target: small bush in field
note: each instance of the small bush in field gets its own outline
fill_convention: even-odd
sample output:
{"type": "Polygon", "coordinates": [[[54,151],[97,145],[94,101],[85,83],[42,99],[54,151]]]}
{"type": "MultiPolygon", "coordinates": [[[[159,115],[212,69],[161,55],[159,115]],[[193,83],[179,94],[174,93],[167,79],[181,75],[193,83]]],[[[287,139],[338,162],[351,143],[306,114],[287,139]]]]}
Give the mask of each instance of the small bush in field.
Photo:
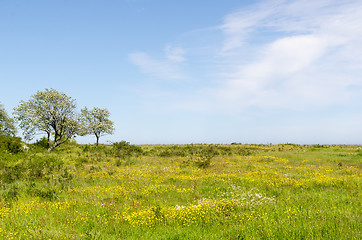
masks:
{"type": "Polygon", "coordinates": [[[57,199],[57,193],[55,189],[51,188],[46,188],[44,189],[35,189],[35,196],[42,197],[40,198],[46,199],[52,201],[57,199]]]}
{"type": "Polygon", "coordinates": [[[137,156],[142,154],[143,152],[142,148],[138,146],[132,145],[129,142],[123,141],[119,142],[117,142],[113,143],[113,152],[116,156],[121,158],[124,159],[131,156],[137,156]]]}
{"type": "Polygon", "coordinates": [[[211,164],[211,158],[208,156],[199,156],[201,157],[197,157],[194,162],[197,167],[200,168],[208,168],[211,164]]]}
{"type": "Polygon", "coordinates": [[[191,162],[193,162],[194,163],[196,167],[205,169],[206,168],[210,167],[211,163],[211,161],[217,154],[217,152],[214,146],[210,145],[209,146],[200,150],[192,155],[191,156],[191,162]]]}

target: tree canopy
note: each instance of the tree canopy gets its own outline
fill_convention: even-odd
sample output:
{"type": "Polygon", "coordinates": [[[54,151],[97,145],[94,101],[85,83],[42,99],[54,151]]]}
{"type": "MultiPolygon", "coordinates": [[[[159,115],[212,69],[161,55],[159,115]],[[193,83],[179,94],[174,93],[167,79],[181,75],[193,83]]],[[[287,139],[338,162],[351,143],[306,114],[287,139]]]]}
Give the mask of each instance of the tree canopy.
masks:
{"type": "Polygon", "coordinates": [[[113,128],[114,123],[110,120],[109,119],[110,114],[108,110],[104,108],[100,108],[96,107],[91,110],[88,110],[85,106],[85,108],[81,110],[82,114],[83,135],[92,134],[94,134],[96,138],[96,145],[98,146],[100,137],[107,134],[112,134],[114,131],[114,126],[113,128]]]}
{"type": "Polygon", "coordinates": [[[63,93],[61,93],[53,89],[45,89],[45,91],[39,91],[34,95],[32,95],[29,101],[21,101],[19,106],[13,110],[16,118],[20,123],[20,126],[23,130],[26,138],[31,139],[35,133],[43,133],[47,134],[48,140],[49,151],[70,139],[76,134],[79,128],[78,116],[75,111],[76,107],[75,100],[63,93]],[[51,135],[54,137],[54,141],[51,147],[49,144],[51,135]]]}
{"type": "Polygon", "coordinates": [[[6,136],[15,136],[16,132],[15,122],[13,118],[9,117],[5,109],[1,103],[0,105],[0,134],[6,136]]]}

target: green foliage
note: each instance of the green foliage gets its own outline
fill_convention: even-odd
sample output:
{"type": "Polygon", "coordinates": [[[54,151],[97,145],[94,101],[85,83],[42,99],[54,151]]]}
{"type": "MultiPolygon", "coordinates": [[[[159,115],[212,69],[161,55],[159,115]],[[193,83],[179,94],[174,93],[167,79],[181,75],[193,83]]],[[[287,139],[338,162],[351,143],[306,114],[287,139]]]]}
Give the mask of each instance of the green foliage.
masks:
{"type": "Polygon", "coordinates": [[[37,189],[34,189],[32,194],[34,195],[32,196],[36,196],[47,200],[52,201],[57,199],[57,193],[56,189],[52,188],[41,188],[37,189]]]}
{"type": "Polygon", "coordinates": [[[87,144],[83,146],[82,151],[85,152],[89,152],[90,150],[90,146],[87,144]]]}
{"type": "Polygon", "coordinates": [[[197,167],[202,168],[206,168],[210,167],[212,158],[218,153],[215,148],[211,145],[210,144],[207,148],[203,149],[198,153],[196,155],[197,157],[194,162],[197,167]]]}
{"type": "Polygon", "coordinates": [[[119,142],[116,142],[112,144],[112,151],[114,154],[116,156],[122,159],[124,159],[133,156],[138,156],[142,154],[143,152],[142,148],[138,146],[134,145],[131,145],[129,142],[123,141],[119,142]]]}
{"type": "Polygon", "coordinates": [[[15,162],[17,163],[2,163],[4,164],[1,168],[0,177],[0,181],[1,185],[8,184],[10,184],[14,182],[23,178],[24,174],[24,171],[25,169],[23,164],[15,162]]]}
{"type": "Polygon", "coordinates": [[[0,135],[9,136],[15,136],[16,132],[16,128],[14,123],[14,119],[10,117],[9,117],[4,108],[3,105],[0,104],[0,135]]]}
{"type": "Polygon", "coordinates": [[[42,137],[42,138],[37,140],[36,143],[32,144],[35,146],[37,146],[41,148],[47,149],[49,146],[48,141],[46,137],[42,137]]]}
{"type": "Polygon", "coordinates": [[[184,157],[191,153],[190,152],[189,150],[188,152],[188,148],[176,145],[172,145],[174,146],[168,146],[163,149],[159,154],[158,152],[158,156],[163,157],[170,157],[177,156],[184,157]]]}
{"type": "Polygon", "coordinates": [[[138,162],[133,158],[128,157],[125,157],[121,158],[117,158],[115,161],[116,166],[119,167],[123,165],[126,166],[130,166],[135,164],[138,162]]]}
{"type": "MultiPolygon", "coordinates": [[[[190,144],[186,145],[157,146],[157,152],[153,149],[148,150],[148,153],[153,154],[157,154],[157,156],[164,157],[191,157],[195,155],[205,151],[209,146],[205,144],[190,144]]],[[[258,150],[257,148],[252,146],[236,145],[212,145],[213,151],[215,156],[218,155],[224,156],[239,155],[245,156],[252,155],[256,154],[258,150]]]]}
{"type": "Polygon", "coordinates": [[[15,137],[5,136],[0,134],[0,153],[1,151],[6,152],[13,153],[15,154],[20,152],[22,144],[21,145],[21,140],[19,137],[15,137]]]}
{"type": "Polygon", "coordinates": [[[48,175],[51,175],[54,171],[58,171],[62,169],[64,162],[56,157],[50,156],[39,156],[37,157],[31,157],[25,161],[23,163],[27,170],[27,176],[28,180],[33,180],[45,178],[49,179],[48,175]]]}
{"type": "Polygon", "coordinates": [[[11,188],[4,192],[3,193],[3,197],[6,203],[10,206],[12,205],[12,202],[17,201],[19,197],[19,191],[18,187],[14,186],[11,187],[11,188]]]}
{"type": "Polygon", "coordinates": [[[88,110],[85,106],[85,108],[81,110],[82,116],[81,115],[82,129],[82,134],[80,135],[94,134],[96,137],[96,145],[98,146],[100,137],[107,134],[112,134],[114,131],[114,123],[110,120],[109,119],[110,114],[108,110],[104,108],[105,109],[98,108],[96,107],[91,110],[88,110]]]}
{"type": "Polygon", "coordinates": [[[164,212],[163,214],[162,209],[160,205],[158,203],[156,206],[151,208],[152,211],[154,215],[155,220],[156,219],[158,219],[162,221],[162,220],[164,217],[164,212]]]}
{"type": "Polygon", "coordinates": [[[20,123],[20,127],[22,128],[27,139],[31,139],[35,133],[39,132],[47,134],[48,138],[52,135],[54,136],[54,141],[52,146],[48,150],[50,151],[73,137],[79,130],[79,124],[78,117],[75,111],[76,105],[75,100],[63,93],[61,93],[53,89],[45,89],[45,91],[38,91],[35,95],[31,96],[30,100],[26,102],[25,101],[21,101],[19,106],[13,110],[16,118],[20,123]]]}
{"type": "Polygon", "coordinates": [[[189,155],[187,157],[182,163],[185,166],[195,165],[197,167],[203,169],[207,168],[211,166],[211,161],[215,156],[219,154],[216,147],[212,145],[208,145],[207,147],[193,149],[195,150],[189,155]]]}

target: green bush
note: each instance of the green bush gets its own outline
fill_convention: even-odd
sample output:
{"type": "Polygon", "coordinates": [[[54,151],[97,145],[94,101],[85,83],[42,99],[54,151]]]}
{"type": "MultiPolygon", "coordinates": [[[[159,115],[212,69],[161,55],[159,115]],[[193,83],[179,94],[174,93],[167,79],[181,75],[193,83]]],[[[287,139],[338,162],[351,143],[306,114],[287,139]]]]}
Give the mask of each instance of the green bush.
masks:
{"type": "Polygon", "coordinates": [[[175,146],[169,146],[165,149],[158,153],[158,156],[163,157],[169,157],[178,156],[183,157],[187,156],[187,155],[189,151],[186,147],[181,147],[177,145],[173,145],[175,146]]]}
{"type": "Polygon", "coordinates": [[[48,188],[44,189],[36,189],[35,194],[35,195],[44,199],[46,199],[52,201],[56,199],[57,199],[57,193],[55,189],[51,188],[48,188]]]}
{"type": "Polygon", "coordinates": [[[211,166],[211,161],[215,156],[219,154],[216,148],[212,145],[208,145],[207,147],[196,148],[195,147],[193,152],[191,152],[190,156],[189,154],[187,160],[184,160],[182,164],[183,166],[187,166],[194,165],[199,168],[205,169],[211,166]]]}
{"type": "Polygon", "coordinates": [[[209,145],[208,147],[203,149],[197,154],[198,156],[196,159],[195,163],[197,167],[202,168],[207,168],[211,165],[211,161],[214,156],[217,155],[217,152],[214,146],[213,145],[209,145]]]}
{"type": "Polygon", "coordinates": [[[27,176],[29,180],[41,179],[42,178],[56,170],[61,170],[63,166],[64,162],[61,160],[55,157],[49,156],[36,156],[29,158],[24,164],[27,170],[27,176]]]}
{"type": "Polygon", "coordinates": [[[15,153],[13,154],[20,153],[22,144],[21,143],[21,139],[18,137],[5,136],[0,134],[0,151],[11,153],[15,153]]]}
{"type": "Polygon", "coordinates": [[[117,142],[113,143],[112,148],[112,152],[118,157],[123,159],[128,158],[132,156],[138,156],[144,153],[141,147],[134,145],[129,144],[131,143],[124,141],[120,141],[122,142],[117,142]]]}
{"type": "Polygon", "coordinates": [[[48,141],[46,137],[44,137],[36,141],[36,143],[34,143],[34,145],[39,147],[42,148],[46,149],[49,148],[48,141]]]}

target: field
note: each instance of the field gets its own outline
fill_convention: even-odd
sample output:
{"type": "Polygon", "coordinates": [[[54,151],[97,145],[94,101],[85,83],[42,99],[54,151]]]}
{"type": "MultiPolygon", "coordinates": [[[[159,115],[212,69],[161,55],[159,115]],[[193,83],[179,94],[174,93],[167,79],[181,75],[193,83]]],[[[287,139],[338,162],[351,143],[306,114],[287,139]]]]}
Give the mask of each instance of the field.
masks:
{"type": "Polygon", "coordinates": [[[0,239],[275,239],[362,239],[361,228],[361,187],[362,145],[296,145],[292,144],[270,145],[243,145],[239,144],[225,145],[153,145],[135,146],[122,142],[111,146],[102,145],[98,147],[68,143],[49,153],[39,145],[30,145],[30,151],[14,154],[1,152],[0,159],[1,202],[0,207],[0,239]]]}

